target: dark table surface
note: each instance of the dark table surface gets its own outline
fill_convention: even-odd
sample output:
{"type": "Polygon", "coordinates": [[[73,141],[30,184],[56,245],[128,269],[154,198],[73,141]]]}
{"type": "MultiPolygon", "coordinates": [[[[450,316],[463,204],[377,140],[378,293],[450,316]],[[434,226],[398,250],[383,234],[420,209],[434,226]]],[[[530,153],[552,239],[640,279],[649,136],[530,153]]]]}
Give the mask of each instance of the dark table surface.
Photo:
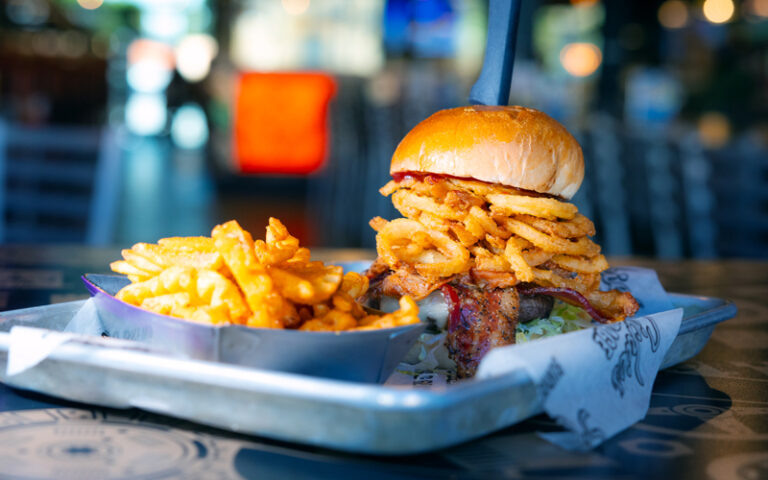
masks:
{"type": "MultiPolygon", "coordinates": [[[[690,361],[659,373],[648,414],[642,421],[588,453],[567,452],[537,437],[536,431],[553,427],[551,421],[543,415],[469,443],[432,453],[405,457],[376,457],[345,454],[232,433],[138,411],[112,410],[70,403],[0,385],[0,478],[28,479],[62,478],[93,479],[130,478],[342,478],[346,477],[385,478],[717,478],[750,480],[768,478],[768,263],[755,261],[661,261],[630,258],[612,260],[612,264],[640,265],[656,269],[667,291],[718,297],[734,301],[740,310],[736,317],[718,326],[704,350],[690,361]]],[[[0,247],[0,309],[8,310],[87,297],[79,277],[84,272],[107,272],[109,262],[118,258],[119,250],[78,247],[0,247]]],[[[345,260],[370,258],[371,251],[318,251],[317,258],[345,260]]]]}

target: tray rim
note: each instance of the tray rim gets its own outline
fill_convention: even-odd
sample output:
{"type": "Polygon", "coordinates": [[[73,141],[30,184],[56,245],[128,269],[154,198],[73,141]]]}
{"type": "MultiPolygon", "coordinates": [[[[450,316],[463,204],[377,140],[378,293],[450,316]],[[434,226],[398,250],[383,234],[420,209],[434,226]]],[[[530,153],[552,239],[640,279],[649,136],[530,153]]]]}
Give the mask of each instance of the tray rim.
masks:
{"type": "MultiPolygon", "coordinates": [[[[102,350],[117,351],[139,355],[155,357],[161,357],[170,361],[185,363],[191,362],[228,369],[240,370],[279,377],[286,376],[298,379],[310,379],[323,383],[348,385],[349,384],[365,386],[366,388],[404,390],[403,386],[395,386],[383,384],[373,384],[320,377],[242,366],[220,362],[170,356],[166,354],[141,351],[133,351],[118,349],[108,349],[93,345],[83,345],[84,347],[102,350]]],[[[677,337],[698,330],[715,325],[733,317],[737,312],[737,307],[732,301],[714,297],[677,293],[667,293],[673,299],[697,300],[703,302],[717,302],[718,304],[709,309],[691,315],[682,319],[677,337]]],[[[58,304],[52,304],[0,312],[0,326],[7,316],[29,314],[58,305],[64,305],[85,304],[86,299],[58,304]]],[[[9,347],[8,338],[9,332],[0,329],[0,352],[7,352],[9,347]]],[[[459,385],[472,384],[484,381],[473,378],[452,383],[445,388],[452,389],[459,385]]],[[[4,373],[0,369],[0,377],[4,377],[4,373]]],[[[675,309],[682,305],[674,304],[675,309]]],[[[58,348],[52,355],[56,355],[58,348]]],[[[61,348],[68,347],[64,344],[61,348]]],[[[441,391],[437,389],[429,391],[441,391]]]]}
{"type": "MultiPolygon", "coordinates": [[[[259,369],[207,361],[176,358],[144,352],[105,348],[94,345],[66,344],[55,350],[39,367],[10,378],[5,375],[4,363],[7,359],[10,335],[3,331],[0,335],[0,380],[14,387],[36,391],[76,401],[116,408],[133,407],[248,434],[350,452],[382,455],[411,454],[447,447],[505,428],[541,412],[532,382],[524,372],[514,371],[498,377],[460,381],[449,385],[425,388],[353,382],[259,369]],[[58,379],[46,369],[59,370],[63,367],[99,369],[107,373],[140,382],[162,392],[159,382],[152,386],[152,381],[172,379],[186,383],[188,389],[213,387],[242,396],[276,402],[288,399],[301,402],[308,408],[321,411],[327,408],[345,409],[359,415],[358,422],[373,417],[383,419],[375,432],[348,432],[346,437],[332,437],[308,433],[303,430],[289,431],[277,424],[250,418],[257,425],[241,429],[233,428],[225,414],[206,413],[206,418],[159,407],[145,398],[126,398],[102,393],[97,399],[77,397],[77,389],[69,397],[62,386],[51,393],[39,386],[58,379]],[[430,424],[452,413],[474,416],[480,405],[515,397],[519,404],[497,408],[495,423],[482,417],[473,428],[459,422],[451,426],[430,424]],[[413,440],[392,439],[396,428],[418,424],[422,430],[414,426],[409,435],[413,440]],[[368,441],[350,440],[354,433],[368,441]],[[160,358],[164,368],[157,368],[160,358]]],[[[671,297],[677,308],[680,303],[710,307],[684,318],[678,337],[701,330],[705,345],[715,325],[732,317],[737,311],[733,302],[719,298],[673,293],[671,297]]],[[[32,315],[52,306],[0,312],[0,325],[8,315],[32,315]]]]}

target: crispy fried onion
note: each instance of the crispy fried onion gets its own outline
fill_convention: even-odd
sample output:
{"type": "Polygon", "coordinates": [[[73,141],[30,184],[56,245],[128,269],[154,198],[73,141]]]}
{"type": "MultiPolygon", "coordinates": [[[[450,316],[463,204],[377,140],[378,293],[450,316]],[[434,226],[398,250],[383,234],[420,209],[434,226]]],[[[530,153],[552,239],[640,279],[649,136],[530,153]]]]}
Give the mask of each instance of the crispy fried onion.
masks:
{"type": "Polygon", "coordinates": [[[430,197],[422,196],[407,190],[399,190],[392,195],[392,202],[396,209],[406,216],[409,216],[414,209],[431,214],[440,218],[452,220],[463,220],[465,213],[448,205],[439,204],[430,197]]]}
{"type": "Polygon", "coordinates": [[[577,213],[577,209],[575,205],[550,198],[539,198],[520,195],[500,194],[490,194],[485,196],[491,204],[499,210],[511,215],[516,214],[526,214],[553,220],[559,218],[569,220],[574,218],[577,213]]]}
{"type": "MultiPolygon", "coordinates": [[[[377,248],[380,258],[394,270],[401,268],[420,274],[428,283],[428,290],[455,275],[469,273],[475,281],[496,287],[531,282],[548,287],[574,290],[586,298],[599,287],[600,272],[608,268],[608,264],[599,247],[587,237],[595,234],[594,224],[572,204],[555,199],[526,193],[512,188],[471,180],[427,175],[422,177],[408,176],[390,182],[379,191],[386,196],[391,195],[394,206],[405,218],[389,221],[376,217],[370,224],[377,232],[377,248]]],[[[623,296],[595,294],[594,298],[601,304],[601,312],[610,312],[612,318],[623,317],[633,307],[623,296]]]]}
{"type": "Polygon", "coordinates": [[[576,240],[560,238],[540,231],[533,227],[519,220],[510,218],[505,221],[507,227],[514,233],[520,237],[524,238],[543,250],[549,252],[576,255],[582,255],[593,256],[599,254],[601,248],[586,237],[582,237],[576,240]]]}
{"type": "Polygon", "coordinates": [[[395,269],[404,262],[416,269],[419,274],[427,278],[436,278],[453,275],[468,270],[470,263],[468,250],[450,238],[447,234],[429,229],[414,220],[400,218],[389,222],[377,234],[377,251],[379,255],[391,268],[395,269]]]}
{"type": "Polygon", "coordinates": [[[515,216],[515,218],[539,230],[548,234],[564,238],[576,238],[584,236],[592,236],[596,234],[593,222],[581,214],[577,214],[572,220],[562,221],[554,221],[530,215],[521,215],[515,216]]]}
{"type": "Polygon", "coordinates": [[[628,292],[621,292],[617,290],[603,291],[593,290],[585,295],[588,301],[598,310],[603,314],[614,321],[620,321],[635,314],[638,310],[639,306],[635,298],[628,292]]]}

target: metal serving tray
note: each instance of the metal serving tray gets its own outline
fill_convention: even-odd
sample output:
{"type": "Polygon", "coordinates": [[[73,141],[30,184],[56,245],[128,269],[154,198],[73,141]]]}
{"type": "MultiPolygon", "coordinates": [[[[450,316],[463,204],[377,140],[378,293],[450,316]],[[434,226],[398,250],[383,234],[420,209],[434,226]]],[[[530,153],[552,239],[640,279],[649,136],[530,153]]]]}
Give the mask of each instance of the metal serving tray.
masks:
{"type": "MultiPolygon", "coordinates": [[[[526,374],[520,370],[497,378],[463,381],[440,387],[410,387],[366,384],[249,368],[213,362],[175,358],[138,351],[106,347],[85,343],[69,343],[62,345],[38,365],[12,377],[5,375],[11,335],[7,333],[16,325],[62,330],[84,302],[71,302],[8,312],[0,314],[0,380],[10,385],[71,400],[118,408],[133,407],[244,433],[352,452],[379,454],[407,454],[428,451],[460,443],[511,425],[541,412],[535,388],[526,374]]],[[[667,353],[661,368],[669,367],[693,357],[704,347],[716,324],[734,316],[737,308],[730,302],[715,298],[670,294],[674,307],[684,307],[684,315],[678,336],[667,353]]]]}

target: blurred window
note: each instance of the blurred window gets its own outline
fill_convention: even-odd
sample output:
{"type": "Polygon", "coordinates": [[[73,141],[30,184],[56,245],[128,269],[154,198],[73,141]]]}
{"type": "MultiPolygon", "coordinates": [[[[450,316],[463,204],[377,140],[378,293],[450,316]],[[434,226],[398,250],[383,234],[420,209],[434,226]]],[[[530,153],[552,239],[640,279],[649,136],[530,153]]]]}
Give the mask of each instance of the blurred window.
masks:
{"type": "Polygon", "coordinates": [[[384,58],[381,43],[381,24],[383,0],[375,0],[350,2],[345,0],[284,0],[280,2],[244,2],[243,11],[235,18],[230,41],[231,47],[230,53],[232,61],[239,69],[248,71],[257,70],[263,71],[317,69],[345,75],[370,75],[382,69],[384,58]]]}

